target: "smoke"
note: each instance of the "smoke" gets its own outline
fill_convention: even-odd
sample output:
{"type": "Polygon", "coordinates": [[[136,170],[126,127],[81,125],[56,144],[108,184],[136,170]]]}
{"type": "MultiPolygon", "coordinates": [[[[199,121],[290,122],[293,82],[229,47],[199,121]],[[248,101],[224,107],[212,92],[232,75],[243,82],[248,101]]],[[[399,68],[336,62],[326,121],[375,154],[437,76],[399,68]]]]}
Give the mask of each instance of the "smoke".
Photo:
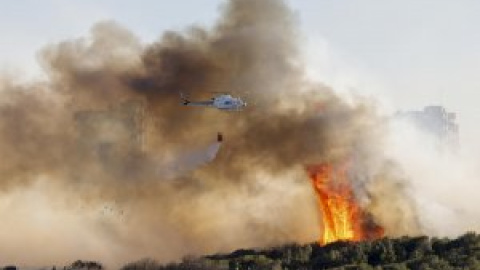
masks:
{"type": "Polygon", "coordinates": [[[133,34],[112,22],[99,23],[92,28],[90,36],[51,45],[41,51],[42,64],[49,80],[25,86],[3,78],[0,95],[0,149],[3,159],[0,165],[0,212],[4,219],[0,225],[0,262],[27,265],[63,264],[81,258],[117,265],[144,257],[151,257],[163,261],[176,260],[186,255],[225,251],[241,247],[276,245],[288,242],[308,242],[317,239],[319,218],[314,195],[304,168],[305,164],[340,161],[355,155],[358,166],[355,175],[358,197],[390,235],[418,232],[416,210],[409,201],[408,189],[396,172],[396,165],[389,166],[382,154],[382,119],[375,116],[375,106],[363,100],[345,102],[326,86],[307,80],[298,52],[297,19],[281,0],[230,0],[223,6],[221,18],[210,30],[193,26],[184,32],[167,32],[154,44],[141,44],[133,34]],[[247,99],[249,106],[245,111],[229,113],[206,108],[181,107],[179,91],[199,99],[208,99],[217,91],[227,91],[247,99]],[[227,139],[221,149],[211,141],[220,130],[227,139]]]}
{"type": "Polygon", "coordinates": [[[447,144],[441,144],[433,134],[421,130],[415,125],[407,121],[395,120],[389,126],[388,147],[385,148],[386,155],[400,167],[404,176],[403,185],[408,189],[409,197],[417,209],[418,215],[417,219],[423,233],[436,236],[456,236],[467,231],[479,231],[479,210],[476,206],[476,191],[479,186],[477,182],[479,173],[475,165],[476,158],[467,154],[459,149],[449,148],[447,144]]]}

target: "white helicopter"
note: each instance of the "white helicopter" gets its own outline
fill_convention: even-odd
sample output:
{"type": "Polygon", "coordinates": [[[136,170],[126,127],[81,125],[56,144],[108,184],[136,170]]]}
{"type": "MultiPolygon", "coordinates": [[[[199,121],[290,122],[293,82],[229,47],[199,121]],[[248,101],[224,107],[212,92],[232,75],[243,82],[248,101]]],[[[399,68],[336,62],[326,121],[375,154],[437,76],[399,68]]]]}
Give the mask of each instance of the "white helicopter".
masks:
{"type": "Polygon", "coordinates": [[[217,96],[213,97],[209,100],[203,101],[189,101],[180,91],[180,96],[182,101],[182,105],[187,106],[195,106],[212,107],[216,108],[220,110],[231,111],[240,111],[244,109],[248,104],[239,97],[233,97],[229,94],[223,93],[218,94],[217,96]]]}

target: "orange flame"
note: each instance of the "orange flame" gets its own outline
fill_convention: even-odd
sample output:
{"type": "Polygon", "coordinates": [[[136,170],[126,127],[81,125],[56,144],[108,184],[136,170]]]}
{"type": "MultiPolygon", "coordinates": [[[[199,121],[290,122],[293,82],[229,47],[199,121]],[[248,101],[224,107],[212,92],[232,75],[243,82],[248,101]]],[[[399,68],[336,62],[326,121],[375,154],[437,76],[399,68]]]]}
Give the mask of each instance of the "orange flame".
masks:
{"type": "Polygon", "coordinates": [[[330,164],[323,164],[306,167],[318,198],[318,202],[321,213],[323,224],[323,228],[320,243],[322,245],[341,240],[346,241],[357,241],[366,239],[377,238],[383,236],[383,229],[379,226],[366,223],[366,215],[362,210],[356,201],[351,185],[348,178],[346,165],[335,167],[330,164]]]}

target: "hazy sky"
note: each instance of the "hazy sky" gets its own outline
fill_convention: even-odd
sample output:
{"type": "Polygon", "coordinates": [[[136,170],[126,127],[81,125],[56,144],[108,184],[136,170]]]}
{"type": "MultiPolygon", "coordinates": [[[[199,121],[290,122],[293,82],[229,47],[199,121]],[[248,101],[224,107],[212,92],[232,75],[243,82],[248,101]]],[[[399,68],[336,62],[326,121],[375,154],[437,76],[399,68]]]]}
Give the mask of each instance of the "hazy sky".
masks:
{"type": "MultiPolygon", "coordinates": [[[[480,70],[480,1],[468,0],[362,0],[289,0],[290,5],[298,15],[305,46],[305,55],[311,67],[311,75],[343,91],[352,90],[380,98],[396,109],[415,109],[432,104],[441,104],[458,113],[462,141],[463,145],[477,140],[480,136],[477,124],[480,120],[480,78],[477,74],[480,70]]],[[[39,69],[36,65],[36,52],[48,43],[86,35],[91,25],[100,20],[115,20],[132,31],[144,41],[156,40],[165,29],[181,30],[192,24],[211,25],[218,16],[218,10],[223,0],[179,0],[175,1],[157,0],[134,1],[130,0],[44,0],[40,6],[36,0],[3,1],[0,11],[0,30],[2,37],[0,44],[0,70],[13,73],[24,70],[31,74],[37,74],[39,69]]],[[[477,143],[468,149],[480,150],[480,143],[477,143]]]]}

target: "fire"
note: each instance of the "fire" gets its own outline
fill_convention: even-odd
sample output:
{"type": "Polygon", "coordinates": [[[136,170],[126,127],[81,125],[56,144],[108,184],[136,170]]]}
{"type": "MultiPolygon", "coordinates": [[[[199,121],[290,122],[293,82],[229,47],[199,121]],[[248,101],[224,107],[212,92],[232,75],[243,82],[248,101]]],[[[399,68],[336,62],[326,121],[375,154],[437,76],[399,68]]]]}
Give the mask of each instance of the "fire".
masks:
{"type": "Polygon", "coordinates": [[[360,207],[355,198],[351,184],[348,178],[348,171],[346,165],[338,166],[334,166],[330,164],[321,164],[307,167],[308,172],[314,189],[317,195],[319,207],[321,212],[323,227],[320,243],[322,245],[341,240],[346,241],[357,241],[366,239],[377,238],[383,236],[383,229],[377,225],[373,224],[372,220],[367,218],[368,216],[360,207]]]}

